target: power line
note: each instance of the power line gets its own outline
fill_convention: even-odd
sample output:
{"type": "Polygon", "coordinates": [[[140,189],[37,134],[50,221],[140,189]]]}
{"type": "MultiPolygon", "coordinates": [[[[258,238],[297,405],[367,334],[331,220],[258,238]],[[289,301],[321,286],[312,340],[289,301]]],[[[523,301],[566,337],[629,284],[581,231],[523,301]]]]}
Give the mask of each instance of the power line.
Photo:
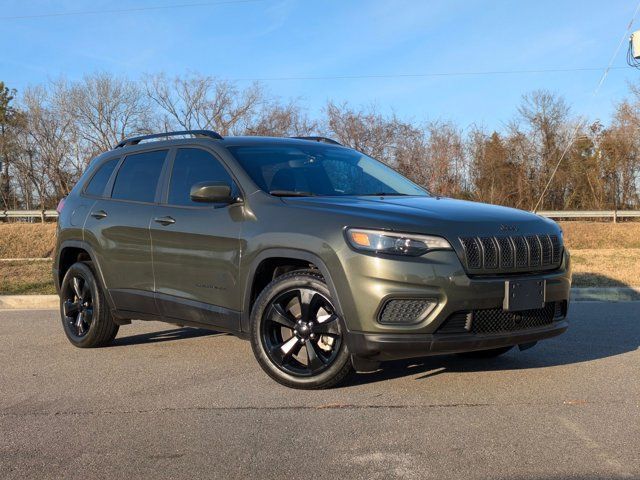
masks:
{"type": "MultiPolygon", "coordinates": [[[[279,76],[245,77],[215,77],[222,80],[243,82],[247,81],[262,82],[295,81],[338,80],[395,79],[410,78],[446,77],[459,76],[479,76],[531,74],[564,73],[600,71],[608,67],[577,67],[575,68],[560,68],[517,70],[470,71],[448,72],[408,73],[388,74],[320,75],[315,76],[309,75],[279,76]]],[[[627,66],[609,67],[610,70],[630,69],[633,67],[627,66]]],[[[14,86],[25,87],[25,84],[13,84],[14,86]]],[[[4,82],[8,85],[11,82],[4,82]]]]}
{"type": "MultiPolygon", "coordinates": [[[[320,75],[269,76],[255,77],[237,77],[233,76],[225,77],[215,77],[222,80],[233,81],[255,81],[260,82],[283,81],[304,81],[327,80],[355,80],[378,79],[419,78],[461,76],[482,76],[520,74],[572,73],[573,72],[583,72],[600,71],[608,67],[577,67],[575,68],[559,68],[516,70],[471,71],[447,72],[410,73],[386,74],[364,74],[320,75]]],[[[627,66],[609,67],[610,70],[630,69],[633,67],[627,66]]],[[[26,86],[22,84],[18,86],[26,86]]]]}
{"type": "MultiPolygon", "coordinates": [[[[244,77],[226,78],[227,80],[236,81],[282,81],[297,80],[301,81],[308,80],[330,80],[375,79],[416,78],[458,76],[482,76],[520,74],[533,74],[556,73],[578,72],[601,71],[604,67],[578,67],[574,68],[525,69],[521,70],[502,70],[480,71],[437,72],[417,73],[379,74],[327,75],[322,75],[314,76],[310,75],[259,77],[244,77]]],[[[606,67],[609,69],[626,69],[631,68],[628,66],[620,66],[616,67],[606,67]]]]}
{"type": "MultiPolygon", "coordinates": [[[[640,1],[637,5],[624,33],[601,77],[591,97],[595,98],[598,94],[609,73],[613,68],[612,66],[624,42],[629,37],[629,33],[637,15],[640,10],[640,1]]],[[[577,124],[567,145],[563,151],[555,167],[538,200],[533,209],[534,214],[540,205],[561,163],[573,144],[579,131],[586,122],[586,118],[583,116],[577,124]]]]}
{"type": "Polygon", "coordinates": [[[137,7],[118,9],[91,10],[64,12],[58,12],[37,14],[9,16],[0,16],[0,20],[14,20],[27,19],[72,16],[110,14],[133,13],[147,11],[187,8],[230,5],[239,4],[260,2],[265,0],[225,0],[221,1],[208,1],[166,5],[157,6],[137,7]]]}

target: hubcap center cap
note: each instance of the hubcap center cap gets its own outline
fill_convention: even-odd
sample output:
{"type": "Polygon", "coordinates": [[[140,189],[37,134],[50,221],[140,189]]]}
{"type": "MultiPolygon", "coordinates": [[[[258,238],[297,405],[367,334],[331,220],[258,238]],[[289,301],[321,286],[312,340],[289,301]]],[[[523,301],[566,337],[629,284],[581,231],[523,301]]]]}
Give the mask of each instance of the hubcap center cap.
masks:
{"type": "Polygon", "coordinates": [[[298,336],[302,338],[308,338],[311,333],[311,329],[309,324],[303,322],[299,322],[295,327],[295,331],[298,336]]]}

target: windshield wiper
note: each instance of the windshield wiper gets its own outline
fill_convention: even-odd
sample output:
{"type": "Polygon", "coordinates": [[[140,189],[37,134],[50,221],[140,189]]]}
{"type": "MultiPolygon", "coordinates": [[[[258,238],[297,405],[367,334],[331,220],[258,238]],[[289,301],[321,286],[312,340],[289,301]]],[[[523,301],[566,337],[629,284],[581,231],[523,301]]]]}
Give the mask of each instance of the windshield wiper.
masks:
{"type": "Polygon", "coordinates": [[[282,197],[301,197],[314,196],[315,194],[311,192],[304,191],[284,190],[272,190],[268,192],[273,196],[282,197]]]}

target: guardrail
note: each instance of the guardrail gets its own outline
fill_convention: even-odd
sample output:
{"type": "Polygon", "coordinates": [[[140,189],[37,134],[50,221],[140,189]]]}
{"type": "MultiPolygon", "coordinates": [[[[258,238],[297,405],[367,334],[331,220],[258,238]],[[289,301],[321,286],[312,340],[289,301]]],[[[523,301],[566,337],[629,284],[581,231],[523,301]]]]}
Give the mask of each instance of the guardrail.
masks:
{"type": "Polygon", "coordinates": [[[49,218],[57,218],[58,214],[56,210],[0,210],[0,219],[23,218],[38,218],[42,220],[49,218]]]}
{"type": "Polygon", "coordinates": [[[592,211],[572,211],[568,210],[566,211],[541,211],[537,212],[539,215],[554,219],[561,218],[608,218],[612,219],[625,218],[640,217],[640,211],[628,210],[622,210],[616,211],[612,210],[592,211]]]}
{"type": "MultiPolygon", "coordinates": [[[[640,217],[640,211],[628,210],[615,211],[611,210],[593,211],[584,211],[569,210],[565,211],[539,211],[538,214],[545,217],[556,219],[565,218],[569,219],[582,218],[608,218],[612,219],[625,218],[640,217]]],[[[6,210],[0,212],[0,219],[21,218],[34,218],[45,219],[58,217],[56,210],[6,210]]]]}

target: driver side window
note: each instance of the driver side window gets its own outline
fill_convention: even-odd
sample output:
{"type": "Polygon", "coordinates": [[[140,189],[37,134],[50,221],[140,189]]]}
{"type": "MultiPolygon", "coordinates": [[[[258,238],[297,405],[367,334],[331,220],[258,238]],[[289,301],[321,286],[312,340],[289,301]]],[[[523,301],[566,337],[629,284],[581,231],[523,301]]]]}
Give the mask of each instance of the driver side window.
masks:
{"type": "Polygon", "coordinates": [[[218,160],[211,154],[204,150],[196,148],[180,148],[177,151],[171,174],[169,189],[168,204],[182,206],[203,206],[203,204],[191,200],[190,195],[191,187],[198,182],[217,181],[224,182],[232,186],[232,193],[237,191],[231,176],[218,160]]]}

